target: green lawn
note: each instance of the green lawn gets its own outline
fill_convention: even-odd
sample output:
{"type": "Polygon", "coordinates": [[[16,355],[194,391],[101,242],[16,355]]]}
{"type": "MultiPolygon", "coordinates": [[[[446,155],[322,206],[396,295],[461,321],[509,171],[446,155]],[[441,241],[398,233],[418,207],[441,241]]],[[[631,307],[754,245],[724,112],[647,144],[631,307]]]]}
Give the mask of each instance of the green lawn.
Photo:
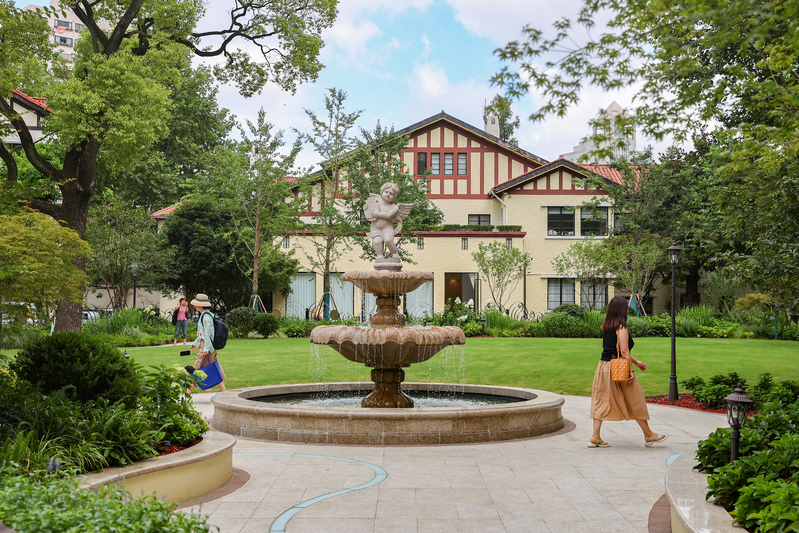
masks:
{"type": "MultiPolygon", "coordinates": [[[[601,349],[601,339],[513,338],[468,338],[465,348],[464,380],[468,383],[514,386],[541,389],[564,394],[588,395],[601,349]]],[[[260,385],[314,381],[368,380],[368,370],[324,349],[320,357],[306,339],[272,338],[267,340],[245,339],[230,340],[226,348],[219,353],[228,378],[228,389],[260,385]]],[[[696,376],[707,378],[718,373],[738,372],[753,385],[759,374],[769,371],[777,380],[799,380],[799,342],[764,340],[677,338],[677,381],[696,376]]],[[[637,373],[647,396],[667,394],[670,369],[670,338],[641,338],[636,340],[634,355],[649,366],[648,371],[637,373]]],[[[458,374],[454,368],[460,360],[457,352],[438,362],[434,359],[407,369],[406,381],[441,381],[458,374]]],[[[166,363],[192,364],[194,357],[178,357],[182,346],[127,348],[128,353],[139,363],[145,366],[166,363]]]]}

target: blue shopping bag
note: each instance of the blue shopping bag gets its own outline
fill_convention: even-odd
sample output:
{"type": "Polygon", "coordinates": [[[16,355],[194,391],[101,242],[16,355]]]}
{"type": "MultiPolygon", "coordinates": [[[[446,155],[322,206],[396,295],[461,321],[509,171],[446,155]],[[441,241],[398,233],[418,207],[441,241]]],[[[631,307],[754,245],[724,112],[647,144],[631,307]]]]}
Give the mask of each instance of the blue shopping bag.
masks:
{"type": "MultiPolygon", "coordinates": [[[[206,379],[201,380],[195,375],[195,380],[196,382],[202,390],[207,390],[217,385],[223,381],[220,367],[218,361],[213,362],[195,370],[203,371],[206,375],[206,379]]],[[[204,356],[202,361],[204,365],[207,356],[204,356]]]]}

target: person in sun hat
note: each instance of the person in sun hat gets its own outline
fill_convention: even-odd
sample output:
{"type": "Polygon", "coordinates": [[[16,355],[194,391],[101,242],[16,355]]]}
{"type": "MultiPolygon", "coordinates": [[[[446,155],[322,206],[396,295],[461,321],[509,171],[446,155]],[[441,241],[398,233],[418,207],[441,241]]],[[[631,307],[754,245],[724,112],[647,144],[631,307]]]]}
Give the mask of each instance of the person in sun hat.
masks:
{"type": "Polygon", "coordinates": [[[628,302],[622,296],[616,296],[609,303],[604,321],[601,328],[603,332],[603,352],[595,373],[592,389],[590,416],[593,420],[593,431],[587,447],[596,448],[608,448],[609,444],[600,438],[600,431],[603,421],[635,420],[643,431],[647,447],[667,439],[666,435],[655,433],[648,425],[649,416],[643,390],[635,375],[633,365],[645,372],[647,365],[631,356],[630,352],[635,344],[626,327],[628,302]],[[617,345],[621,356],[630,360],[630,374],[627,382],[613,382],[610,370],[610,359],[616,355],[617,345]]]}
{"type": "MultiPolygon", "coordinates": [[[[213,347],[214,324],[214,316],[211,310],[211,304],[206,294],[198,293],[190,303],[200,314],[197,327],[197,337],[192,344],[192,350],[196,348],[199,349],[195,359],[194,368],[200,368],[206,364],[210,364],[217,361],[217,350],[213,347]]],[[[220,362],[220,370],[223,380],[218,386],[220,391],[226,391],[224,383],[226,376],[220,362]]]]}

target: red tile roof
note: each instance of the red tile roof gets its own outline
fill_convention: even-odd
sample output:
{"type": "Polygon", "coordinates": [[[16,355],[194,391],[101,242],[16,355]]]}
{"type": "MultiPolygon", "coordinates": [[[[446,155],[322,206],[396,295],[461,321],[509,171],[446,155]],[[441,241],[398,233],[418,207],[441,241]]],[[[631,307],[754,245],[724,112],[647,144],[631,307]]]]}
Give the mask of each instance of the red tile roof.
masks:
{"type": "Polygon", "coordinates": [[[582,167],[608,180],[618,184],[622,184],[622,176],[620,171],[607,165],[601,164],[597,164],[593,165],[579,165],[582,167]]]}
{"type": "Polygon", "coordinates": [[[160,219],[164,219],[175,211],[176,208],[182,205],[182,201],[157,211],[151,214],[150,218],[160,219]]]}
{"type": "Polygon", "coordinates": [[[46,106],[47,99],[39,97],[31,97],[27,95],[16,89],[13,89],[13,94],[29,102],[38,107],[44,112],[53,112],[46,106]]]}

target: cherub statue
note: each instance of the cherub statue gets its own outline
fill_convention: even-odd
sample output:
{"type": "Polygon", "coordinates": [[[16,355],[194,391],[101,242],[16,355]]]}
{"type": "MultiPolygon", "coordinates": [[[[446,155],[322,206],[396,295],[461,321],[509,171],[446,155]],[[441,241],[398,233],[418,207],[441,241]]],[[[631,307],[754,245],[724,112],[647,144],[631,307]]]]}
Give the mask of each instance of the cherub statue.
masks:
{"type": "Polygon", "coordinates": [[[380,195],[372,193],[366,201],[364,208],[364,215],[371,223],[370,231],[366,235],[371,239],[378,260],[384,259],[385,247],[391,252],[391,257],[397,257],[397,249],[394,241],[395,235],[402,229],[402,222],[409,214],[413,204],[393,204],[399,194],[399,189],[395,183],[387,182],[381,188],[380,195]],[[393,223],[397,224],[396,229],[393,223]]]}

